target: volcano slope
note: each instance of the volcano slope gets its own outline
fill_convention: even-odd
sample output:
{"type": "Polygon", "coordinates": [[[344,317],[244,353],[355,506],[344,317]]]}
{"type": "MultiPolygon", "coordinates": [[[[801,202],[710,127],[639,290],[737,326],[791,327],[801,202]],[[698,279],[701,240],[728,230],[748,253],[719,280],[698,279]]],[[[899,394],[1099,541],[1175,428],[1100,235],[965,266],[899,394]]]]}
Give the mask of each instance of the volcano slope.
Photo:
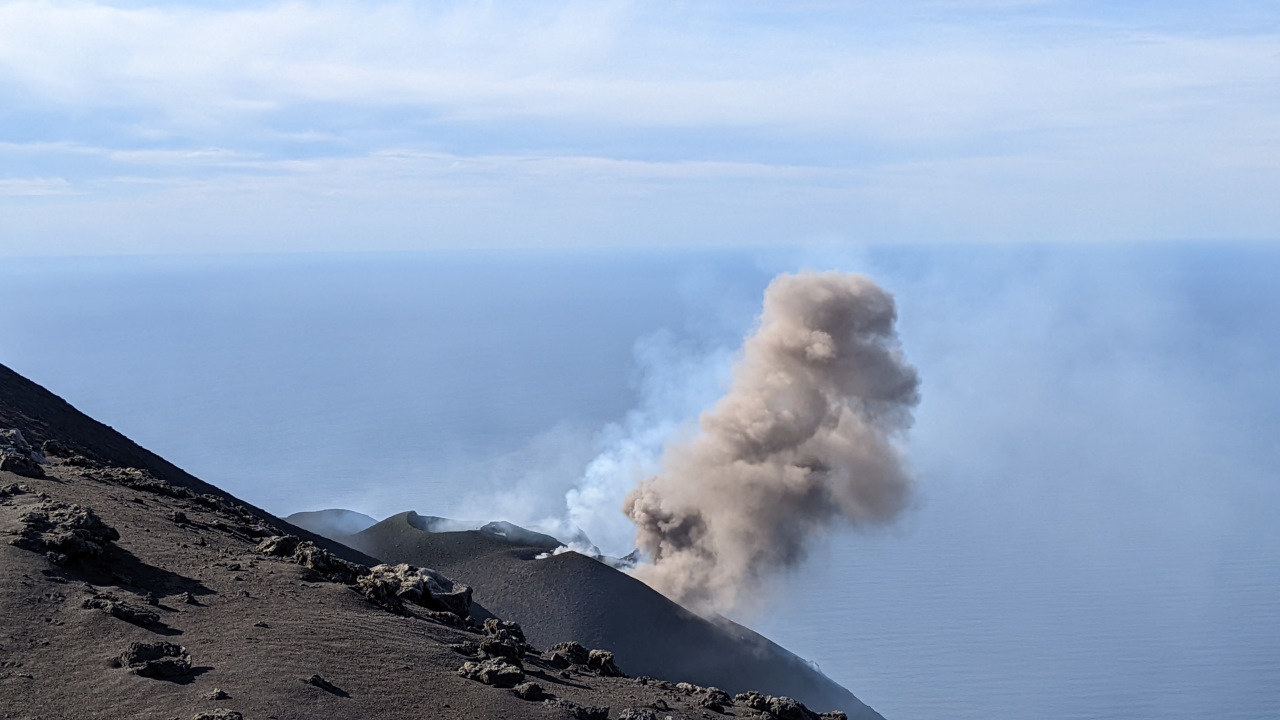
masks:
{"type": "Polygon", "coordinates": [[[7,718],[169,718],[203,720],[402,717],[463,718],[820,718],[788,698],[749,694],[734,698],[707,688],[618,675],[611,655],[571,645],[539,653],[513,624],[479,621],[492,616],[458,583],[416,568],[377,566],[374,558],[292,526],[185,473],[8,369],[0,365],[0,716],[7,718]]]}
{"type": "Polygon", "coordinates": [[[574,552],[545,556],[560,544],[553,538],[526,531],[522,533],[492,525],[500,531],[433,532],[431,519],[411,511],[398,514],[343,540],[353,547],[389,562],[405,562],[430,566],[475,588],[475,599],[495,614],[518,621],[534,645],[568,637],[590,647],[606,647],[613,651],[619,665],[634,673],[722,688],[732,693],[754,690],[794,697],[815,708],[838,708],[853,718],[875,719],[881,717],[846,690],[791,653],[749,629],[722,618],[713,622],[690,612],[644,584],[602,562],[574,552]]]}

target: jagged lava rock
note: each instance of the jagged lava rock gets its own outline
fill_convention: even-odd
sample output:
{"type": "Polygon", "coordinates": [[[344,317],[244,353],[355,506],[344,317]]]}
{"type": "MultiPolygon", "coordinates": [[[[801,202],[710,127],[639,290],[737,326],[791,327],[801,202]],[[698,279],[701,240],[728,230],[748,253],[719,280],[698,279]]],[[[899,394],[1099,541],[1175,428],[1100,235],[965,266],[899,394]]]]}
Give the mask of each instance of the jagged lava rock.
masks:
{"type": "Polygon", "coordinates": [[[519,666],[499,657],[478,661],[469,661],[463,664],[458,670],[458,675],[489,685],[501,688],[511,688],[525,680],[524,670],[519,666]]]}
{"type": "Polygon", "coordinates": [[[168,678],[186,675],[191,671],[191,658],[186,649],[173,643],[161,641],[149,643],[133,642],[117,657],[120,666],[144,677],[159,678],[168,678]]]}
{"type": "Polygon", "coordinates": [[[32,448],[19,429],[0,429],[0,471],[7,471],[30,478],[37,479],[45,477],[44,469],[40,466],[46,461],[42,453],[32,448]]]}
{"type": "Polygon", "coordinates": [[[451,613],[461,618],[470,617],[472,601],[472,589],[433,570],[401,563],[393,565],[385,564],[375,566],[357,580],[356,589],[372,602],[397,612],[403,612],[405,602],[432,609],[451,613]]]}
{"type": "Polygon", "coordinates": [[[23,484],[12,484],[0,490],[0,498],[7,504],[20,501],[18,521],[20,528],[17,532],[18,537],[9,542],[13,545],[37,552],[46,552],[51,562],[61,564],[69,558],[91,559],[101,555],[108,544],[120,539],[119,532],[101,520],[93,510],[87,507],[53,500],[23,484]]]}

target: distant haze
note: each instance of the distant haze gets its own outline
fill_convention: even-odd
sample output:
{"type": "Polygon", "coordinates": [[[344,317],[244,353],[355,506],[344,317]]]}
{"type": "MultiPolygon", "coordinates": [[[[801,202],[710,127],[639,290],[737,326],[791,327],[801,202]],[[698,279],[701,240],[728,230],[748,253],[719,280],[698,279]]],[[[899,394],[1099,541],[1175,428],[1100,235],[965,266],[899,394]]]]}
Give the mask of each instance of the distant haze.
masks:
{"type": "Polygon", "coordinates": [[[502,518],[534,529],[543,518],[568,518],[608,555],[632,550],[636,527],[620,510],[629,491],[662,471],[663,448],[701,433],[697,419],[730,391],[745,338],[759,326],[764,290],[778,274],[805,268],[865,273],[893,295],[903,350],[922,381],[906,443],[913,484],[908,506],[892,523],[849,531],[843,519],[810,543],[807,559],[756,588],[768,605],[758,614],[729,613],[821,668],[889,718],[1093,720],[1103,718],[1254,720],[1280,717],[1280,482],[1280,375],[1274,369],[1280,353],[1280,245],[1164,244],[1139,245],[816,247],[797,252],[516,253],[4,260],[0,272],[0,361],[207,481],[282,515],[304,509],[349,508],[379,519],[407,510],[478,521],[502,518]]]}
{"type": "Polygon", "coordinates": [[[918,400],[916,371],[905,363],[894,331],[895,309],[892,297],[864,276],[831,272],[781,275],[768,287],[759,328],[747,340],[729,392],[701,418],[701,432],[690,441],[673,443],[663,457],[661,473],[643,482],[626,499],[625,512],[638,526],[637,543],[652,561],[637,568],[636,575],[659,590],[694,608],[733,609],[754,592],[760,578],[803,559],[810,539],[836,520],[872,524],[892,519],[906,504],[911,484],[892,439],[910,424],[910,409],[918,400]]]}

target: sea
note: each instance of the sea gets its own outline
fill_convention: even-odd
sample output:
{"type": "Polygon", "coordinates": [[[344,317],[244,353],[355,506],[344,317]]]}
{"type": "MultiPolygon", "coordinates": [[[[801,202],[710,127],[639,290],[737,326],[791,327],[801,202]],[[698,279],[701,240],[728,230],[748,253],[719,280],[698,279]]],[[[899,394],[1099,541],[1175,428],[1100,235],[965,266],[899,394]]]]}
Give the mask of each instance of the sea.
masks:
{"type": "MultiPolygon", "coordinates": [[[[1280,251],[1271,245],[1224,242],[1189,243],[853,246],[657,250],[456,251],[380,254],[0,258],[0,361],[196,475],[276,514],[341,506],[380,518],[408,509],[450,517],[534,523],[560,515],[590,463],[626,443],[656,455],[672,427],[689,427],[726,387],[740,342],[753,328],[764,289],[776,274],[804,270],[864,272],[896,295],[901,346],[922,377],[921,401],[904,448],[916,485],[911,508],[887,526],[815,528],[809,558],[758,589],[758,603],[734,616],[810,661],[891,720],[1280,719],[1280,251]]],[[[608,495],[586,531],[606,552],[627,552],[630,529],[608,495]]]]}

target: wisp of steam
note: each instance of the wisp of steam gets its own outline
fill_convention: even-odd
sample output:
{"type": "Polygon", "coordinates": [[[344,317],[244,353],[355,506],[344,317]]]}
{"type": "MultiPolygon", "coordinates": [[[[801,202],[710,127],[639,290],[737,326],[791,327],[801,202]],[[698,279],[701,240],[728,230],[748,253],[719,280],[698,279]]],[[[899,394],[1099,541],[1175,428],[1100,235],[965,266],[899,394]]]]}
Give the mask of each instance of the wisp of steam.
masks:
{"type": "Polygon", "coordinates": [[[867,277],[847,273],[805,273],[778,276],[767,289],[758,328],[745,342],[728,391],[700,420],[698,433],[665,448],[658,473],[637,485],[627,497],[623,510],[637,525],[637,545],[649,560],[635,569],[635,576],[684,605],[702,611],[724,611],[747,605],[770,575],[801,562],[815,536],[839,521],[862,525],[888,522],[904,509],[910,498],[911,483],[899,445],[919,397],[917,372],[904,360],[895,331],[896,312],[892,297],[867,277]]]}

